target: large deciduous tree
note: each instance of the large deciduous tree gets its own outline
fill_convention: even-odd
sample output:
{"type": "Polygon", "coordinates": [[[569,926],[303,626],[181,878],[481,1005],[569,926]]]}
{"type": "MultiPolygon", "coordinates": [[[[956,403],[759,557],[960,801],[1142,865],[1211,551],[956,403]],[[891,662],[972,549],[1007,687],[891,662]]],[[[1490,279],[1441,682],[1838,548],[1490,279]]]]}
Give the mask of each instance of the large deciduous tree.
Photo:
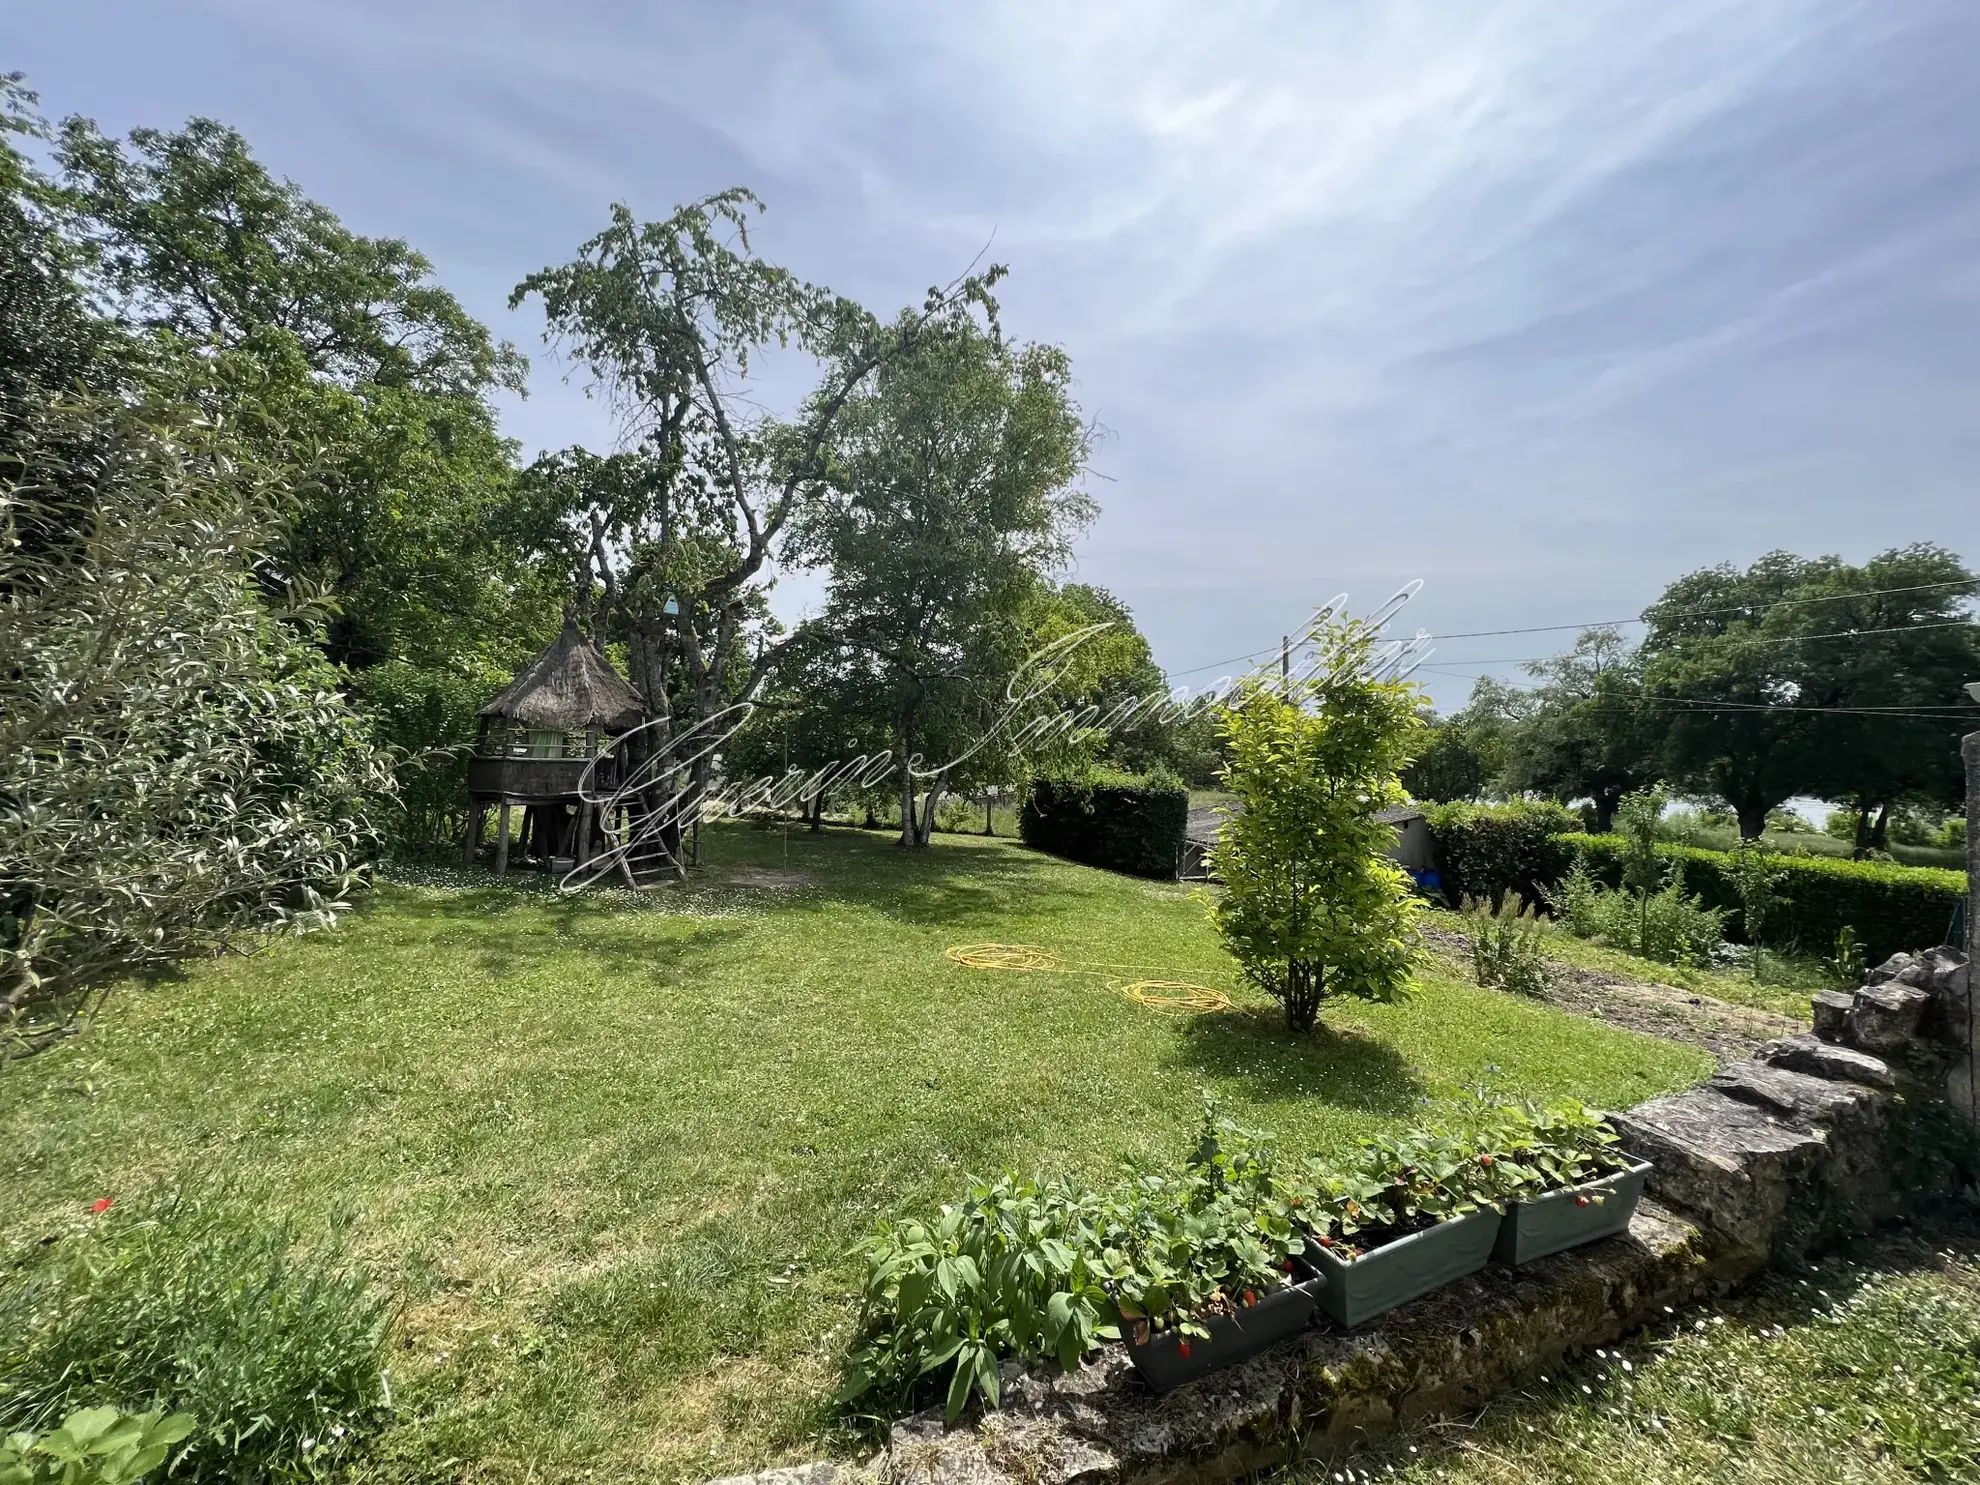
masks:
{"type": "Polygon", "coordinates": [[[996,331],[960,317],[918,334],[905,319],[895,331],[907,345],[849,399],[832,445],[831,475],[797,524],[801,551],[830,571],[824,612],[814,625],[838,646],[849,666],[869,673],[896,759],[904,846],[926,846],[944,789],[988,782],[1005,750],[992,734],[1007,707],[1005,692],[1025,655],[1027,605],[1041,596],[1044,578],[1068,557],[1071,537],[1093,514],[1092,502],[1076,487],[1087,455],[1088,432],[1070,393],[1070,363],[1056,347],[1009,344],[996,331]]]}
{"type": "Polygon", "coordinates": [[[1743,571],[1727,564],[1681,577],[1645,615],[1649,626],[1642,647],[1644,701],[1658,716],[1661,750],[1672,781],[1690,792],[1720,796],[1735,811],[1743,839],[1758,838],[1770,811],[1797,794],[1856,800],[1866,814],[1904,800],[1944,800],[1958,796],[1958,684],[1980,664],[1980,628],[1966,609],[1976,578],[1950,551],[1922,545],[1889,551],[1858,567],[1833,556],[1810,559],[1772,552],[1743,571]]]}
{"type": "Polygon", "coordinates": [[[622,205],[572,262],[533,273],[514,289],[511,303],[540,298],[552,340],[592,376],[594,387],[613,402],[636,440],[611,466],[575,451],[538,466],[530,498],[542,545],[561,548],[575,567],[582,602],[596,595],[601,626],[627,644],[631,677],[656,719],[642,740],[650,775],[649,805],[661,813],[654,855],[678,866],[678,811],[662,809],[663,799],[705,789],[713,762],[702,742],[681,745],[733,703],[757,695],[787,651],[792,637],[774,638],[762,593],[793,518],[826,483],[834,439],[853,399],[872,376],[927,334],[966,324],[1000,269],[930,292],[922,310],[885,325],[860,306],[759,256],[749,238],[749,215],[762,204],[738,187],[689,204],[659,222],[640,222],[622,205]],[[789,417],[762,410],[758,362],[775,350],[791,350],[815,367],[815,388],[789,417]],[[667,764],[678,751],[692,761],[687,776],[667,764]]]}
{"type": "Polygon", "coordinates": [[[85,119],[68,119],[55,142],[61,185],[50,199],[94,297],[145,355],[153,377],[174,380],[180,396],[226,424],[255,461],[280,475],[278,516],[257,558],[264,590],[274,603],[299,586],[315,590],[327,606],[319,641],[387,739],[402,748],[405,810],[393,829],[407,843],[445,839],[463,816],[463,749],[473,736],[476,708],[555,627],[557,596],[539,590],[493,519],[508,501],[516,452],[497,432],[492,393],[522,390],[525,364],[434,281],[429,262],[400,239],[359,235],[293,183],[273,178],[234,129],[200,118],[178,130],[138,129],[119,142],[85,119]]]}
{"type": "Polygon", "coordinates": [[[1598,831],[1608,831],[1623,796],[1654,781],[1658,773],[1655,730],[1645,725],[1641,672],[1636,653],[1613,627],[1584,630],[1567,653],[1527,665],[1528,673],[1540,683],[1530,694],[1518,725],[1511,730],[1503,777],[1511,792],[1541,792],[1564,802],[1585,798],[1592,802],[1598,831]]]}

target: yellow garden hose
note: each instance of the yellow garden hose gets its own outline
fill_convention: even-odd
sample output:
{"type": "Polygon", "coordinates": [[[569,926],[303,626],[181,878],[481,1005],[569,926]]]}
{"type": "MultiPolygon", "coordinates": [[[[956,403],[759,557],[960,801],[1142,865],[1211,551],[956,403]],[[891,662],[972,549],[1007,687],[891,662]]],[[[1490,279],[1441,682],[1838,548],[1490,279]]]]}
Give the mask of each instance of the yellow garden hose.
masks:
{"type": "Polygon", "coordinates": [[[1165,979],[1124,980],[1107,972],[1136,966],[1068,963],[1048,950],[1026,945],[984,943],[949,946],[944,953],[949,960],[970,969],[1084,975],[1098,978],[1132,1002],[1152,1010],[1172,1014],[1194,1014],[1231,1009],[1232,1001],[1223,991],[1197,984],[1165,979]]]}

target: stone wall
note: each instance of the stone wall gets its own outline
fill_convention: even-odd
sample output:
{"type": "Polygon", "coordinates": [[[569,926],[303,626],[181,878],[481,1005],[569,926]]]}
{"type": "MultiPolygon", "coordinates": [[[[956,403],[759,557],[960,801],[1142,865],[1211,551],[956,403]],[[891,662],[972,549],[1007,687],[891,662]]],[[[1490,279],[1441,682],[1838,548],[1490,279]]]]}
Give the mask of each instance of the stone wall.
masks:
{"type": "Polygon", "coordinates": [[[1882,964],[1857,991],[1819,997],[1814,1030],[1773,1042],[1689,1092],[1654,1099],[1614,1118],[1627,1147],[1656,1163],[1649,1194],[1626,1234],[1514,1271],[1495,1266],[1351,1332],[1318,1328],[1254,1360],[1157,1397],[1141,1386],[1118,1345],[1071,1373],[1006,1365],[1003,1408],[951,1430],[935,1410],[895,1425],[888,1449],[861,1464],[818,1463],[732,1479],[723,1485],[1161,1485],[1235,1479],[1284,1459],[1296,1438],[1306,1455],[1344,1455],[1369,1439],[1425,1418],[1467,1410],[1568,1352],[1612,1341],[1669,1311],[1727,1292],[1782,1254],[1806,1252],[1903,1213],[1951,1178],[1920,1155],[1912,1120],[1964,1084],[1972,1053],[1971,971],[1958,954],[1936,950],[1882,964]]]}

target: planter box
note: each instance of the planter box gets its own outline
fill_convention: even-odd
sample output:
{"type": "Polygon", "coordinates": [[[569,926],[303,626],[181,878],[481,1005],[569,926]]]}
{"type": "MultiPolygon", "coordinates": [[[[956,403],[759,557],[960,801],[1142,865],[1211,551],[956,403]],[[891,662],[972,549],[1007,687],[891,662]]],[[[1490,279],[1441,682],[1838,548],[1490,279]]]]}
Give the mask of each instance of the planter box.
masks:
{"type": "Polygon", "coordinates": [[[1344,1262],[1309,1237],[1306,1253],[1323,1285],[1317,1297],[1319,1308],[1339,1325],[1352,1327],[1483,1268],[1492,1254],[1503,1216],[1497,1207],[1486,1207],[1363,1253],[1359,1258],[1344,1262]]]}
{"type": "Polygon", "coordinates": [[[1639,1162],[1626,1169],[1580,1186],[1552,1191],[1536,1198],[1512,1202],[1501,1226],[1492,1256],[1501,1262],[1517,1266],[1624,1231],[1637,1209],[1651,1164],[1639,1162]],[[1589,1197],[1588,1206],[1577,1206],[1575,1197],[1589,1197]]]}
{"type": "MultiPolygon", "coordinates": [[[[1154,1391],[1165,1392],[1213,1371],[1247,1360],[1308,1328],[1312,1322],[1317,1281],[1307,1278],[1260,1298],[1257,1304],[1232,1316],[1216,1316],[1206,1321],[1210,1337],[1183,1337],[1173,1330],[1151,1334],[1147,1343],[1137,1344],[1132,1340],[1131,1322],[1122,1321],[1128,1354],[1138,1374],[1154,1391]],[[1190,1356],[1182,1357],[1180,1342],[1189,1341],[1190,1356]]],[[[1299,1265],[1297,1274],[1310,1273],[1299,1265]]]]}

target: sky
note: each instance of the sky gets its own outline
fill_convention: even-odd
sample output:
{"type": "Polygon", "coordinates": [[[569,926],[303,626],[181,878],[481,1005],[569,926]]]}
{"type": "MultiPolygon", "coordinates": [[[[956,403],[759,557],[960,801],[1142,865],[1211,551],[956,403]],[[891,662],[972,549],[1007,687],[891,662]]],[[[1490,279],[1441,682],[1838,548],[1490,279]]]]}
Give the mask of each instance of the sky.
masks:
{"type": "MultiPolygon", "coordinates": [[[[0,70],[24,69],[51,117],[83,112],[115,132],[205,114],[239,126],[263,160],[364,232],[407,238],[468,307],[532,357],[531,394],[502,408],[526,455],[573,443],[612,448],[618,424],[541,342],[540,313],[506,308],[509,288],[532,269],[568,260],[620,200],[643,218],[736,183],[764,198],[757,245],[797,272],[889,314],[983,259],[1010,266],[1000,293],[1008,331],[1067,348],[1083,409],[1103,429],[1088,481],[1103,511],[1080,545],[1076,575],[1125,599],[1173,679],[1207,684],[1340,592],[1365,609],[1421,579],[1398,624],[1443,636],[1421,678],[1445,710],[1462,703],[1472,677],[1550,653],[1573,635],[1475,633],[1630,618],[1681,572],[1778,548],[1851,557],[1922,540],[1980,555],[1980,6],[1969,0],[1712,0],[1289,4],[603,3],[11,0],[0,28],[0,70]]],[[[787,577],[775,603],[790,618],[816,598],[815,585],[787,577]]]]}

